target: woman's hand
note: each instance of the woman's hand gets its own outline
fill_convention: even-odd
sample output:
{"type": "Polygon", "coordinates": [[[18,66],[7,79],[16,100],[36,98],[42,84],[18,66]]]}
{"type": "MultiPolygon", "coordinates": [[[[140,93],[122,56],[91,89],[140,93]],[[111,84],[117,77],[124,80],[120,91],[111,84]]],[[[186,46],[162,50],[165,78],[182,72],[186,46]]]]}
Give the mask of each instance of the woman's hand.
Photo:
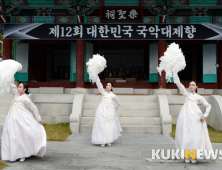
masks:
{"type": "Polygon", "coordinates": [[[40,124],[43,124],[43,121],[39,121],[40,124]]]}
{"type": "Polygon", "coordinates": [[[207,117],[202,116],[201,118],[201,122],[204,122],[206,118],[207,117]]]}

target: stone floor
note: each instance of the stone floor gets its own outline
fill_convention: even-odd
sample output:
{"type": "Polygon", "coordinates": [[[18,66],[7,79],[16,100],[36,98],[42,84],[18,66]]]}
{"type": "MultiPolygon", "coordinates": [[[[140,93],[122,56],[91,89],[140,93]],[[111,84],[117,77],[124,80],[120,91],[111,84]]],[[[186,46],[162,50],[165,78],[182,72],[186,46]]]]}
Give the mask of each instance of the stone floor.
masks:
{"type": "MultiPolygon", "coordinates": [[[[181,160],[151,160],[151,149],[174,149],[174,141],[171,137],[158,134],[153,135],[149,134],[123,134],[117,141],[113,143],[111,147],[105,146],[106,147],[101,147],[97,145],[91,145],[91,134],[86,134],[81,134],[71,135],[69,138],[70,140],[66,142],[48,142],[47,151],[46,155],[42,158],[40,158],[33,156],[27,159],[23,162],[15,161],[17,162],[5,162],[11,165],[4,170],[35,170],[39,169],[50,170],[69,170],[67,169],[78,170],[92,169],[99,170],[124,169],[129,170],[179,170],[218,170],[222,169],[222,160],[203,160],[199,161],[195,164],[190,163],[188,164],[181,160]]],[[[214,149],[222,149],[222,144],[214,143],[213,146],[214,149]]]]}

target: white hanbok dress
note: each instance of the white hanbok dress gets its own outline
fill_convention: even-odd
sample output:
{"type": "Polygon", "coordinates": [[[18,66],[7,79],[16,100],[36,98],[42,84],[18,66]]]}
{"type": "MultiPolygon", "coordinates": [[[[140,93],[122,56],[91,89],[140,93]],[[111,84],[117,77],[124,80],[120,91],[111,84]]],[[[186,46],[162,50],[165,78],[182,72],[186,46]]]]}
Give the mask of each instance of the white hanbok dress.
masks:
{"type": "Polygon", "coordinates": [[[14,100],[12,101],[12,105],[5,120],[3,130],[2,136],[1,151],[2,160],[14,161],[20,158],[30,157],[31,155],[35,155],[41,157],[43,157],[46,151],[46,133],[44,127],[37,121],[41,121],[41,118],[38,112],[37,108],[31,101],[26,94],[20,95],[16,86],[12,83],[11,85],[12,91],[15,96],[14,100]],[[27,105],[34,114],[34,116],[26,107],[27,105]]]}
{"type": "Polygon", "coordinates": [[[211,107],[211,105],[207,102],[205,98],[196,93],[192,95],[192,93],[187,91],[183,85],[181,83],[179,78],[177,74],[175,74],[174,77],[174,82],[178,87],[180,91],[183,95],[185,98],[185,103],[182,108],[179,114],[176,126],[175,144],[176,148],[176,149],[180,149],[182,150],[189,149],[192,153],[192,149],[203,150],[212,150],[212,145],[209,138],[208,130],[206,122],[207,121],[201,122],[201,116],[208,117],[211,107]],[[206,108],[204,115],[198,106],[198,103],[203,104],[206,108]]]}
{"type": "Polygon", "coordinates": [[[92,143],[95,144],[107,144],[111,143],[116,140],[121,136],[122,129],[120,125],[118,117],[116,113],[116,112],[120,105],[120,103],[117,96],[111,92],[109,93],[105,91],[102,85],[98,76],[97,77],[96,83],[98,88],[102,95],[102,100],[100,104],[97,109],[94,121],[92,133],[92,143]],[[114,101],[117,105],[115,106],[114,101]]]}

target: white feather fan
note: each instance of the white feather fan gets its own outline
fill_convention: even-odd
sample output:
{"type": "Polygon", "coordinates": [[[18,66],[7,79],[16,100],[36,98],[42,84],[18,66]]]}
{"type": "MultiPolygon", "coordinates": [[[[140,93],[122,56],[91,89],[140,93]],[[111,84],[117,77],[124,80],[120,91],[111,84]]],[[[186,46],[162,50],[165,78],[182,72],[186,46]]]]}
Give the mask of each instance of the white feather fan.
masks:
{"type": "Polygon", "coordinates": [[[96,82],[96,78],[98,74],[102,72],[107,66],[106,65],[106,61],[104,57],[98,54],[94,54],[92,59],[88,59],[90,60],[86,63],[87,67],[87,71],[89,75],[89,78],[93,83],[96,82]]]}
{"type": "Polygon", "coordinates": [[[10,93],[10,84],[14,82],[14,75],[16,72],[21,70],[22,69],[22,65],[18,62],[13,60],[4,60],[0,62],[0,94],[2,97],[2,98],[8,93],[10,93]]]}
{"type": "Polygon", "coordinates": [[[164,77],[168,80],[166,81],[170,81],[170,79],[172,76],[172,74],[174,71],[178,73],[179,71],[183,70],[186,66],[185,58],[180,48],[179,49],[179,45],[175,43],[171,43],[168,47],[166,51],[165,53],[164,51],[164,57],[163,55],[160,59],[161,61],[160,63],[158,68],[157,66],[157,69],[160,75],[163,70],[166,72],[166,77],[164,77]]]}

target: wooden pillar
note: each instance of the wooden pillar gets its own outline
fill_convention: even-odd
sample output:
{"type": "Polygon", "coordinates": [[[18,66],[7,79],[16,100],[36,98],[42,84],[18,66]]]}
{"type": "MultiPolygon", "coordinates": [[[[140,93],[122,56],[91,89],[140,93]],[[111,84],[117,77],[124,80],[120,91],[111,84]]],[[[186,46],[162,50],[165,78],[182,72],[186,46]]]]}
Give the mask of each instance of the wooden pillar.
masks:
{"type": "Polygon", "coordinates": [[[197,80],[197,53],[195,52],[193,52],[191,56],[192,56],[192,67],[191,65],[192,69],[192,80],[198,81],[197,80]]]}
{"type": "Polygon", "coordinates": [[[84,55],[85,41],[81,39],[78,39],[76,42],[76,87],[84,88],[84,55]]]}
{"type": "MultiPolygon", "coordinates": [[[[160,64],[160,60],[159,60],[161,56],[163,56],[165,51],[166,51],[167,44],[166,40],[159,40],[158,43],[158,65],[160,64]]],[[[161,77],[158,72],[158,76],[158,88],[167,88],[166,83],[165,75],[166,75],[165,71],[162,71],[162,75],[161,77]]]]}
{"type": "Polygon", "coordinates": [[[219,41],[217,45],[219,45],[217,47],[218,51],[217,58],[217,62],[219,65],[219,67],[217,67],[217,73],[218,87],[220,89],[222,89],[222,41],[219,41]]]}
{"type": "Polygon", "coordinates": [[[2,56],[3,60],[12,59],[12,40],[10,39],[3,39],[3,55],[2,56]]]}

